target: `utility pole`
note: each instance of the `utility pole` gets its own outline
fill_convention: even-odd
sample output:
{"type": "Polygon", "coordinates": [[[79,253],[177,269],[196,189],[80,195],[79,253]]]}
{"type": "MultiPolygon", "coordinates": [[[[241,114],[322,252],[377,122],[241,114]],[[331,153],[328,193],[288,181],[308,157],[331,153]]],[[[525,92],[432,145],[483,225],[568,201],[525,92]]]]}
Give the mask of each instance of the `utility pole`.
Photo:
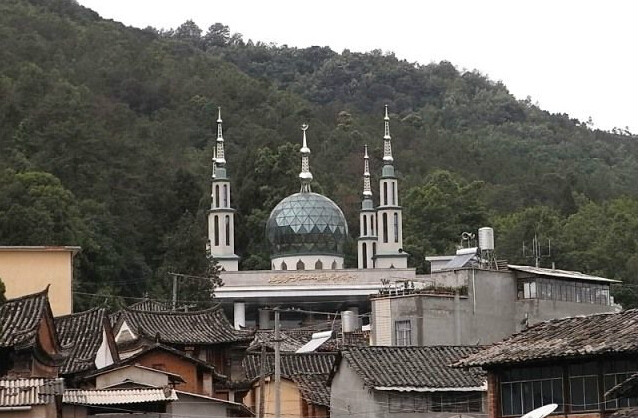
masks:
{"type": "Polygon", "coordinates": [[[261,350],[260,367],[260,373],[259,386],[260,390],[259,405],[258,418],[265,418],[265,393],[266,395],[265,387],[266,351],[266,347],[264,342],[262,342],[261,350]]]}
{"type": "Polygon", "coordinates": [[[280,334],[280,313],[278,308],[275,308],[274,312],[275,314],[275,326],[274,330],[275,336],[275,418],[281,418],[281,395],[280,391],[281,371],[280,345],[281,341],[280,334]]]}
{"type": "Polygon", "coordinates": [[[174,311],[176,310],[177,298],[177,275],[173,274],[172,295],[172,311],[174,311]]]}

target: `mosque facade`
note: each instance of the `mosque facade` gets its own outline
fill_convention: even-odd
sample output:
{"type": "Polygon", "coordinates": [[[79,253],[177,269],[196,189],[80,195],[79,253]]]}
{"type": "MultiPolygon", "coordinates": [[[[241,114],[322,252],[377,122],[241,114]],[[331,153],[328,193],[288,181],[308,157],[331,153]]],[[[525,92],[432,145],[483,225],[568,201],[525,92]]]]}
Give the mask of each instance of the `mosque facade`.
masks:
{"type": "MultiPolygon", "coordinates": [[[[216,297],[233,306],[234,323],[237,328],[257,326],[268,329],[270,323],[268,307],[319,308],[332,311],[369,309],[369,296],[378,292],[383,279],[409,279],[415,277],[415,270],[407,268],[408,254],[403,251],[402,209],[399,203],[399,192],[392,151],[388,110],[386,105],[384,114],[383,166],[379,183],[379,204],[375,206],[371,184],[367,146],[364,150],[363,194],[359,219],[358,264],[356,269],[344,269],[344,245],[348,237],[348,227],[344,214],[337,204],[327,197],[312,191],[313,176],[310,170],[311,151],[308,145],[307,125],[302,125],[301,169],[299,174],[300,190],[281,200],[273,209],[266,223],[265,232],[270,247],[271,271],[239,271],[239,257],[234,253],[234,212],[231,199],[231,182],[227,174],[221,113],[218,113],[216,142],[214,146],[211,203],[208,219],[208,237],[211,256],[219,263],[224,286],[216,290],[216,297]]],[[[305,321],[296,314],[290,325],[297,325],[305,321]]]]}

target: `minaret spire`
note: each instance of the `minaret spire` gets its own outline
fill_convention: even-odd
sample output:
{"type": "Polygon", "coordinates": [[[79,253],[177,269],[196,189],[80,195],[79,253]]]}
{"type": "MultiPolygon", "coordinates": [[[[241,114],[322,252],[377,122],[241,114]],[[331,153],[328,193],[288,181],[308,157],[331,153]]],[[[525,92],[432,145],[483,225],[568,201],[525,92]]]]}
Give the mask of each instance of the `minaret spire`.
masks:
{"type": "Polygon", "coordinates": [[[224,142],[222,130],[221,107],[218,107],[217,132],[216,146],[216,150],[215,163],[219,166],[224,167],[226,162],[224,154],[224,142]]]}
{"type": "Polygon", "coordinates": [[[301,128],[303,132],[303,138],[302,147],[300,151],[302,157],[301,164],[301,171],[299,176],[301,183],[301,193],[307,193],[311,192],[310,184],[313,178],[312,174],[309,168],[309,156],[311,152],[307,145],[306,132],[308,128],[308,124],[303,124],[301,128]]]}
{"type": "Polygon", "coordinates": [[[385,126],[384,133],[384,154],[383,159],[384,165],[392,165],[393,161],[392,151],[391,140],[389,125],[388,105],[385,105],[385,111],[384,122],[385,126]]]}
{"type": "Polygon", "coordinates": [[[370,179],[369,161],[368,148],[367,143],[364,147],[364,158],[363,189],[363,193],[364,199],[370,199],[372,196],[371,184],[370,179]]]}

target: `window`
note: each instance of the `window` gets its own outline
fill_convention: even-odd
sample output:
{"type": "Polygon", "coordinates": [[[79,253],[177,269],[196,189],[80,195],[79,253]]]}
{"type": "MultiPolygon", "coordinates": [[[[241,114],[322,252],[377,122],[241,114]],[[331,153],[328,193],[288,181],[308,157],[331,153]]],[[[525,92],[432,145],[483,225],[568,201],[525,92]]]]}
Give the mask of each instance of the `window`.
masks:
{"type": "Polygon", "coordinates": [[[510,416],[514,415],[519,416],[543,405],[550,403],[557,403],[559,406],[557,411],[563,411],[563,398],[562,369],[559,367],[528,367],[526,368],[513,368],[505,371],[501,377],[501,407],[503,416],[510,416]]]}
{"type": "Polygon", "coordinates": [[[384,205],[388,205],[388,195],[387,182],[384,181],[383,184],[383,189],[384,205]]]}
{"type": "Polygon", "coordinates": [[[374,236],[375,234],[375,220],[374,215],[371,215],[370,222],[371,235],[374,236]]]}
{"type": "Polygon", "coordinates": [[[392,205],[394,205],[396,204],[395,200],[395,196],[396,190],[395,191],[396,186],[394,180],[391,184],[391,201],[392,205]]]}
{"type": "Polygon", "coordinates": [[[611,304],[609,284],[574,281],[541,277],[521,279],[518,283],[518,295],[519,299],[539,299],[583,303],[606,305],[611,304]]]}
{"type": "Polygon", "coordinates": [[[225,185],[223,185],[223,203],[224,207],[228,207],[229,206],[228,201],[228,187],[225,183],[225,185]]]}
{"type": "Polygon", "coordinates": [[[215,188],[215,207],[218,208],[220,203],[220,198],[219,196],[220,192],[219,185],[216,185],[215,188]]]}
{"type": "MultiPolygon", "coordinates": [[[[623,382],[634,374],[638,372],[638,359],[634,359],[630,360],[613,360],[605,362],[603,374],[604,382],[604,392],[608,391],[615,386],[623,382]]],[[[622,398],[608,400],[605,404],[605,409],[613,409],[638,406],[638,397],[629,398],[625,397],[621,397],[622,398]]]]}
{"type": "Polygon", "coordinates": [[[214,244],[215,246],[219,246],[219,218],[216,214],[214,217],[214,244]]]}
{"type": "Polygon", "coordinates": [[[367,216],[364,215],[363,218],[363,236],[367,236],[367,216]]]}
{"type": "Polygon", "coordinates": [[[396,393],[390,393],[388,396],[388,412],[393,413],[422,413],[427,412],[428,401],[427,394],[415,392],[400,392],[396,393]]]}
{"type": "Polygon", "coordinates": [[[299,259],[296,265],[296,269],[299,270],[305,270],[305,265],[303,261],[299,259]]]}
{"type": "Polygon", "coordinates": [[[432,405],[431,410],[435,412],[448,412],[459,413],[482,412],[482,396],[480,392],[436,392],[432,394],[432,405]]]}
{"type": "Polygon", "coordinates": [[[597,410],[599,401],[598,378],[598,368],[595,362],[569,365],[569,382],[571,398],[572,411],[580,411],[597,410]]]}
{"type": "Polygon", "coordinates": [[[321,270],[323,269],[323,265],[322,261],[318,259],[315,264],[315,269],[317,270],[321,270]]]}
{"type": "Polygon", "coordinates": [[[388,242],[388,224],[387,213],[383,213],[382,218],[383,238],[383,242],[386,243],[388,242]]]}
{"type": "Polygon", "coordinates": [[[225,236],[226,246],[230,246],[230,217],[231,216],[227,215],[225,217],[225,236]]]}
{"type": "Polygon", "coordinates": [[[362,243],[362,266],[365,270],[367,267],[367,245],[366,243],[362,243]]]}
{"type": "Polygon", "coordinates": [[[395,321],[395,346],[412,346],[411,329],[411,320],[401,320],[399,321],[395,321]]]}
{"type": "Polygon", "coordinates": [[[394,242],[397,243],[399,242],[399,226],[398,213],[395,212],[394,215],[394,242]]]}
{"type": "Polygon", "coordinates": [[[372,260],[373,266],[371,267],[375,268],[376,264],[376,249],[377,245],[376,242],[373,242],[372,245],[372,260]]]}
{"type": "Polygon", "coordinates": [[[287,265],[284,260],[281,264],[281,270],[287,270],[287,265]]]}
{"type": "Polygon", "coordinates": [[[332,262],[331,268],[332,270],[336,270],[337,269],[337,265],[336,260],[332,262]]]}

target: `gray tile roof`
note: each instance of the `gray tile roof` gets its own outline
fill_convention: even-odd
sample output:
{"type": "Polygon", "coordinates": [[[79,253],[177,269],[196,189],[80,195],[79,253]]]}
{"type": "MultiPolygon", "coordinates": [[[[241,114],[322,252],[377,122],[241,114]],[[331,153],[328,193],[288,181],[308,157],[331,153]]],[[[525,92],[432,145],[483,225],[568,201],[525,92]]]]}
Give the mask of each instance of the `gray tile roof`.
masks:
{"type": "Polygon", "coordinates": [[[104,326],[106,315],[105,309],[95,308],[84,312],[72,314],[54,318],[56,330],[61,343],[64,346],[72,347],[69,354],[59,372],[63,375],[94,369],[97,352],[102,343],[104,326]]]}
{"type": "Polygon", "coordinates": [[[44,291],[9,300],[0,305],[0,348],[6,348],[11,347],[17,350],[32,347],[36,344],[38,336],[38,328],[42,319],[46,315],[52,318],[48,297],[48,286],[44,291]]]}
{"type": "Polygon", "coordinates": [[[16,379],[6,378],[0,378],[0,407],[14,407],[38,405],[43,405],[55,402],[55,396],[63,394],[64,386],[63,379],[59,378],[20,378],[16,379]]]}
{"type": "Polygon", "coordinates": [[[521,363],[564,358],[587,357],[605,354],[627,354],[638,353],[638,308],[617,313],[608,313],[551,320],[533,325],[527,329],[487,348],[460,361],[455,365],[464,367],[471,366],[487,366],[505,364],[521,363]]]}
{"type": "Polygon", "coordinates": [[[629,407],[627,408],[623,408],[618,410],[609,416],[608,418],[638,418],[638,407],[629,407]]]}
{"type": "MultiPolygon", "coordinates": [[[[322,352],[320,353],[304,353],[300,354],[288,353],[281,354],[281,370],[282,376],[291,379],[297,384],[303,398],[310,404],[329,406],[330,402],[330,389],[327,382],[336,360],[337,354],[322,352]]],[[[261,361],[261,354],[248,354],[243,362],[246,373],[247,379],[254,380],[259,378],[261,361]]],[[[274,373],[274,354],[269,352],[266,356],[265,375],[271,375],[274,373]]]]}
{"type": "Polygon", "coordinates": [[[480,350],[479,346],[438,346],[416,347],[390,347],[375,346],[371,347],[351,347],[341,352],[344,360],[362,379],[366,387],[370,388],[390,390],[429,390],[446,389],[450,390],[473,388],[484,390],[485,385],[485,374],[480,368],[456,369],[449,366],[456,361],[480,350]]]}
{"type": "Polygon", "coordinates": [[[235,330],[219,307],[199,311],[187,312],[167,312],[145,311],[126,309],[122,310],[114,329],[116,333],[124,320],[135,334],[139,336],[147,337],[166,344],[183,344],[206,345],[247,341],[252,340],[252,332],[235,330]]]}

